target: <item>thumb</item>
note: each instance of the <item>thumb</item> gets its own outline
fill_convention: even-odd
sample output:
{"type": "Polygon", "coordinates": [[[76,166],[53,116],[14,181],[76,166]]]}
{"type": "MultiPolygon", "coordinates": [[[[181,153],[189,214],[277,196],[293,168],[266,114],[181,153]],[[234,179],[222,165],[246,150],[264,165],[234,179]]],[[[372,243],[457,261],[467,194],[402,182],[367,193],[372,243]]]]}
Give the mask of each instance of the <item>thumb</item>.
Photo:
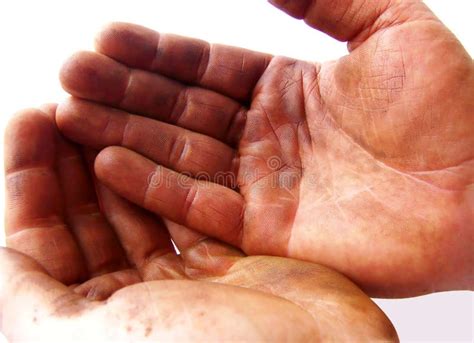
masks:
{"type": "Polygon", "coordinates": [[[51,277],[46,272],[39,264],[29,257],[12,249],[0,247],[0,328],[9,341],[29,341],[36,340],[40,337],[49,337],[38,330],[48,331],[50,329],[57,330],[58,326],[51,326],[47,325],[51,316],[69,315],[79,313],[88,301],[51,277]]]}
{"type": "Polygon", "coordinates": [[[329,35],[341,41],[351,41],[356,40],[360,42],[365,40],[376,32],[391,26],[393,26],[416,19],[434,18],[435,17],[428,7],[418,0],[397,1],[389,0],[276,0],[268,0],[271,4],[298,19],[303,19],[308,25],[329,35]]]}

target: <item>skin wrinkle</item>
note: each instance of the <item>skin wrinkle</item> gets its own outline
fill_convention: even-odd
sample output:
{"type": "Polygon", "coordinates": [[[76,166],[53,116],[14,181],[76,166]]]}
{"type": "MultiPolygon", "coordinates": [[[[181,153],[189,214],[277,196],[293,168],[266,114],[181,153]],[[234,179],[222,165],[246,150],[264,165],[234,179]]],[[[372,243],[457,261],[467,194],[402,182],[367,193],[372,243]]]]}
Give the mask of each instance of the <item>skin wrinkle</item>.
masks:
{"type": "Polygon", "coordinates": [[[237,68],[224,63],[225,64],[217,64],[218,67],[224,69],[237,72],[241,74],[245,74],[243,68],[245,64],[244,63],[244,57],[242,52],[240,60],[242,60],[241,61],[238,68],[237,66],[237,68]]]}
{"type": "Polygon", "coordinates": [[[75,293],[66,293],[58,297],[54,298],[51,305],[51,309],[49,314],[54,317],[71,318],[77,318],[86,313],[91,311],[101,303],[94,301],[88,301],[81,296],[75,293]]]}
{"type": "Polygon", "coordinates": [[[203,48],[201,53],[199,59],[198,67],[196,71],[196,80],[198,83],[202,83],[204,78],[205,77],[210,64],[210,60],[212,52],[212,50],[214,46],[206,43],[206,44],[203,48]]]}
{"type": "Polygon", "coordinates": [[[264,141],[267,136],[269,135],[273,135],[280,148],[280,151],[283,150],[282,147],[280,140],[276,132],[281,126],[288,125],[287,123],[281,125],[275,128],[274,128],[269,115],[265,109],[265,107],[259,102],[258,104],[260,108],[260,109],[263,113],[266,120],[271,130],[271,131],[261,138],[260,141],[264,141]]]}
{"type": "Polygon", "coordinates": [[[130,94],[130,90],[132,86],[133,82],[134,73],[133,69],[129,68],[127,68],[127,79],[126,86],[123,91],[123,92],[118,101],[118,107],[125,107],[122,105],[126,102],[128,94],[130,94]]]}
{"type": "MultiPolygon", "coordinates": [[[[441,171],[444,173],[446,173],[456,177],[457,178],[465,178],[459,170],[463,168],[466,164],[474,164],[474,160],[469,160],[460,165],[456,167],[450,167],[441,171]]],[[[423,178],[423,176],[435,176],[435,177],[439,174],[440,170],[436,170],[434,171],[411,172],[409,174],[413,175],[414,177],[423,178]]],[[[474,183],[474,175],[470,176],[472,177],[467,178],[463,183],[468,185],[474,183]]],[[[451,188],[450,190],[454,191],[458,191],[460,189],[451,188]]],[[[466,168],[470,168],[467,165],[466,168]]]]}
{"type": "MultiPolygon", "coordinates": [[[[305,137],[309,142],[309,146],[311,147],[311,151],[313,151],[313,143],[310,131],[308,120],[304,118],[304,114],[302,119],[297,125],[297,130],[296,128],[297,136],[297,140],[299,155],[299,164],[301,167],[301,178],[303,178],[304,168],[302,158],[302,151],[300,147],[300,143],[301,139],[300,140],[299,134],[300,130],[299,129],[300,125],[304,125],[307,131],[307,137],[305,137]]],[[[305,78],[303,69],[301,69],[300,82],[300,86],[304,94],[306,88],[304,82],[305,78]]],[[[307,97],[303,96],[302,99],[302,107],[307,114],[308,104],[307,97]]],[[[315,86],[319,88],[319,85],[315,85],[309,90],[308,94],[312,94],[315,86]]],[[[317,83],[318,77],[318,72],[316,72],[316,77],[315,79],[317,83]]]]}
{"type": "Polygon", "coordinates": [[[189,98],[189,94],[188,89],[190,88],[184,87],[179,93],[173,106],[171,107],[170,114],[168,121],[170,123],[179,123],[181,118],[185,113],[188,106],[189,98]]]}
{"type": "MultiPolygon", "coordinates": [[[[235,148],[235,144],[238,139],[231,136],[232,131],[230,130],[235,130],[233,126],[236,126],[239,119],[240,119],[240,115],[241,111],[244,111],[244,108],[239,105],[239,106],[233,115],[229,116],[227,125],[224,131],[223,129],[223,134],[216,138],[224,138],[224,142],[230,146],[231,148],[235,148]]],[[[225,111],[221,107],[194,100],[195,101],[188,101],[205,107],[210,108],[215,110],[225,118],[225,111]]]]}
{"type": "Polygon", "coordinates": [[[170,144],[172,148],[169,148],[169,154],[167,160],[169,164],[175,166],[179,169],[180,162],[183,161],[183,157],[184,157],[187,150],[188,150],[189,142],[186,137],[178,136],[174,136],[170,139],[172,140],[170,144]]]}
{"type": "Polygon", "coordinates": [[[162,248],[158,247],[158,248],[152,250],[147,253],[145,253],[142,257],[138,259],[141,263],[139,267],[140,270],[145,269],[145,266],[151,263],[158,258],[164,258],[168,256],[170,257],[175,256],[174,250],[173,252],[169,252],[167,248],[162,248]]]}
{"type": "Polygon", "coordinates": [[[242,54],[241,62],[240,71],[242,73],[244,73],[245,69],[245,56],[243,52],[242,54]]]}
{"type": "MultiPolygon", "coordinates": [[[[154,271],[153,270],[153,275],[160,275],[160,279],[164,276],[163,280],[164,279],[181,279],[184,277],[183,276],[180,270],[177,270],[172,266],[166,264],[166,261],[161,262],[163,261],[159,258],[162,258],[166,255],[163,255],[148,262],[148,265],[153,267],[154,271]]],[[[147,278],[145,277],[146,275],[144,277],[144,281],[155,280],[156,278],[157,277],[147,278]]],[[[143,267],[143,270],[146,270],[147,267],[143,267]]]]}
{"type": "Polygon", "coordinates": [[[242,106],[242,107],[238,109],[236,113],[232,116],[224,132],[224,137],[226,137],[225,141],[230,144],[230,146],[235,148],[236,144],[240,139],[243,131],[235,137],[232,137],[235,135],[234,132],[239,132],[237,125],[239,125],[239,121],[243,120],[244,124],[243,123],[244,127],[247,119],[247,117],[248,109],[247,109],[242,106]]]}
{"type": "MultiPolygon", "coordinates": [[[[316,299],[312,298],[305,300],[303,294],[299,294],[294,290],[281,295],[281,291],[278,289],[280,283],[278,282],[261,283],[259,279],[252,278],[252,274],[258,271],[260,266],[265,263],[260,263],[261,256],[253,256],[251,264],[246,264],[242,272],[237,272],[233,271],[234,265],[230,267],[228,275],[223,278],[228,280],[233,284],[237,286],[254,289],[262,292],[266,292],[291,302],[302,310],[308,313],[314,320],[314,325],[319,328],[321,327],[320,320],[321,313],[318,311],[311,310],[311,306],[317,303],[327,305],[327,300],[323,301],[317,298],[316,299]],[[248,274],[249,283],[244,286],[239,285],[239,279],[243,278],[238,275],[242,273],[248,274]]],[[[293,275],[287,275],[284,273],[278,276],[279,281],[294,277],[293,275]]],[[[334,308],[340,308],[340,304],[334,308]]],[[[334,310],[334,314],[336,314],[338,310],[334,310]]],[[[328,309],[324,308],[324,312],[328,309]]],[[[318,331],[323,332],[323,329],[318,331]]],[[[336,315],[335,318],[340,317],[336,315]]],[[[209,280],[215,279],[214,277],[209,280]]]]}
{"type": "Polygon", "coordinates": [[[89,200],[82,204],[77,204],[73,206],[68,206],[67,211],[71,216],[91,216],[100,215],[101,213],[98,204],[93,200],[89,200]]]}
{"type": "MultiPolygon", "coordinates": [[[[384,169],[388,170],[395,173],[422,184],[427,185],[435,189],[442,191],[450,191],[445,189],[441,188],[436,185],[416,177],[411,174],[413,172],[406,172],[398,170],[388,165],[384,162],[377,159],[369,152],[363,148],[348,134],[340,127],[339,128],[340,132],[355,145],[361,150],[369,156],[380,166],[384,169]]],[[[330,116],[332,122],[336,125],[338,125],[336,121],[330,116]]],[[[447,168],[445,168],[435,171],[441,171],[447,168]]]]}
{"type": "MultiPolygon", "coordinates": [[[[142,198],[142,204],[143,202],[145,208],[150,208],[150,202],[152,198],[154,202],[159,201],[161,200],[156,198],[155,197],[151,198],[150,193],[155,187],[152,183],[153,182],[147,182],[150,180],[147,180],[146,185],[145,191],[142,198]]],[[[157,165],[155,169],[152,173],[152,175],[157,176],[155,175],[160,175],[162,166],[158,165],[157,165]]]]}
{"type": "Polygon", "coordinates": [[[245,218],[246,202],[244,201],[242,205],[242,206],[239,218],[235,228],[234,228],[232,232],[236,232],[237,238],[236,236],[235,243],[236,241],[236,246],[241,247],[243,246],[243,241],[245,233],[245,218]]]}
{"type": "MultiPolygon", "coordinates": [[[[329,111],[325,111],[333,124],[337,126],[339,131],[357,147],[363,151],[381,166],[386,169],[421,183],[426,184],[430,186],[440,190],[445,191],[445,189],[441,188],[434,184],[432,184],[424,180],[415,177],[411,174],[418,172],[416,171],[402,171],[390,166],[386,163],[378,159],[371,153],[367,150],[362,147],[350,134],[348,134],[332,116],[329,111]]],[[[419,172],[442,171],[449,168],[460,166],[458,165],[451,166],[445,167],[441,169],[437,169],[421,171],[419,172]]],[[[389,118],[391,116],[386,116],[389,118]]],[[[464,160],[461,164],[465,162],[464,160]]]]}
{"type": "MultiPolygon", "coordinates": [[[[290,301],[291,302],[302,310],[306,312],[312,317],[314,317],[315,321],[316,326],[317,318],[314,313],[307,308],[303,307],[299,303],[294,301],[290,298],[286,296],[279,295],[280,292],[277,291],[278,287],[276,284],[272,283],[262,284],[259,279],[252,281],[253,280],[250,276],[248,283],[243,286],[242,285],[234,284],[234,286],[248,289],[252,289],[263,294],[269,293],[286,301],[290,301]]],[[[219,277],[214,276],[208,279],[213,281],[219,278],[219,277]]],[[[234,273],[233,272],[228,276],[224,276],[224,278],[232,278],[234,273]]],[[[228,269],[230,270],[234,267],[233,265],[228,269]]],[[[251,266],[247,265],[246,268],[251,268],[251,266]]],[[[239,278],[237,275],[236,279],[238,280],[239,278]]],[[[257,270],[259,269],[257,265],[257,270]]]]}
{"type": "MultiPolygon", "coordinates": [[[[103,127],[98,130],[101,132],[101,135],[105,135],[106,132],[110,130],[111,117],[112,116],[108,115],[104,124],[103,123],[103,127]]],[[[126,127],[130,119],[130,116],[128,116],[125,121],[125,125],[122,129],[121,136],[119,143],[123,143],[125,140],[124,141],[125,131],[126,127]]]]}
{"type": "MultiPolygon", "coordinates": [[[[125,118],[124,123],[121,129],[121,134],[119,140],[118,145],[124,146],[128,146],[128,138],[130,134],[129,133],[131,124],[132,116],[129,114],[125,114],[125,118]]],[[[111,115],[108,115],[107,125],[104,132],[111,131],[109,127],[111,122],[111,115]]]]}
{"type": "Polygon", "coordinates": [[[158,59],[159,54],[161,54],[160,44],[161,44],[163,34],[157,34],[156,37],[157,42],[156,40],[155,46],[154,53],[149,63],[147,63],[148,66],[148,70],[152,70],[154,69],[155,63],[158,59]]]}
{"type": "MultiPolygon", "coordinates": [[[[363,101],[361,102],[362,106],[362,109],[364,113],[368,114],[368,109],[367,109],[365,100],[362,93],[362,89],[360,87],[358,90],[359,94],[359,98],[363,101]]],[[[380,141],[380,136],[378,135],[378,131],[373,117],[368,120],[370,123],[372,128],[372,132],[375,133],[375,136],[378,141],[380,141]]],[[[341,123],[336,123],[336,125],[340,125],[342,131],[342,121],[341,119],[341,123]]],[[[373,96],[366,98],[369,100],[374,98],[373,96]]],[[[372,93],[372,88],[369,88],[370,92],[372,93]]],[[[332,122],[335,122],[334,118],[332,122]]],[[[346,135],[347,137],[347,133],[344,132],[346,135]]],[[[360,148],[362,148],[359,143],[360,148]]],[[[386,118],[390,118],[389,116],[386,118]]],[[[351,138],[355,141],[352,137],[351,138]]]]}
{"type": "Polygon", "coordinates": [[[182,211],[182,215],[181,215],[184,220],[185,223],[189,223],[189,218],[191,208],[194,211],[196,207],[194,206],[193,205],[195,201],[198,197],[199,188],[198,188],[197,184],[193,183],[191,186],[187,191],[183,205],[182,211]]]}
{"type": "Polygon", "coordinates": [[[14,178],[18,177],[18,174],[20,174],[39,171],[40,172],[47,173],[51,173],[51,168],[49,165],[41,166],[36,166],[38,165],[32,166],[26,166],[22,165],[21,167],[17,168],[10,169],[5,171],[6,177],[6,178],[10,178],[10,177],[14,178]]]}
{"type": "MultiPolygon", "coordinates": [[[[377,15],[361,29],[357,33],[355,36],[348,40],[348,48],[349,52],[352,52],[368,39],[368,38],[372,36],[377,32],[383,32],[387,27],[392,28],[405,23],[398,18],[395,17],[393,12],[391,8],[393,5],[393,0],[389,0],[384,2],[381,1],[376,3],[386,4],[378,10],[379,14],[377,15]]],[[[366,0],[363,1],[366,3],[366,0]]]]}
{"type": "Polygon", "coordinates": [[[42,223],[41,225],[29,226],[21,227],[18,231],[8,235],[6,239],[8,243],[8,240],[13,240],[25,235],[31,234],[32,231],[41,231],[45,229],[53,230],[54,229],[58,229],[62,230],[66,227],[62,222],[64,218],[54,218],[51,215],[51,219],[45,218],[41,218],[42,223]],[[50,223],[47,221],[50,220],[50,223]]]}
{"type": "MultiPolygon", "coordinates": [[[[339,18],[335,18],[334,22],[338,24],[342,22],[346,17],[352,8],[351,9],[352,5],[353,4],[348,2],[344,9],[343,13],[341,14],[339,18]]],[[[313,5],[315,5],[315,0],[313,0],[313,5]]],[[[354,19],[353,17],[352,19],[354,19]]],[[[360,8],[359,9],[360,11],[360,8]]]]}
{"type": "MultiPolygon", "coordinates": [[[[369,20],[365,20],[362,24],[362,26],[357,28],[356,30],[352,29],[352,32],[340,37],[339,33],[335,38],[342,41],[346,41],[350,42],[357,38],[360,34],[362,32],[368,28],[373,27],[375,23],[386,11],[392,7],[392,2],[389,0],[384,2],[386,5],[384,9],[378,9],[377,13],[369,17],[369,20]]],[[[303,13],[302,18],[305,22],[307,24],[314,27],[313,22],[312,14],[318,12],[317,10],[318,0],[310,0],[309,4],[303,13]]],[[[354,11],[352,7],[353,3],[347,2],[342,13],[339,18],[332,18],[333,23],[340,23],[344,20],[347,15],[351,10],[355,13],[355,17],[360,11],[354,11]]],[[[366,1],[364,0],[359,8],[362,8],[366,1]]]]}

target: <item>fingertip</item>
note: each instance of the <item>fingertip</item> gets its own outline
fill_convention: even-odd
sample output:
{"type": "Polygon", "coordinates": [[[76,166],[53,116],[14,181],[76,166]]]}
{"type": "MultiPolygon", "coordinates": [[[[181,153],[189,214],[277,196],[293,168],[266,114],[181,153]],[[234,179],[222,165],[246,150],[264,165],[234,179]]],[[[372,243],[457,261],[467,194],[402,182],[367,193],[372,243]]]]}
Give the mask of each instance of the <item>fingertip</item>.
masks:
{"type": "Polygon", "coordinates": [[[117,104],[121,100],[128,84],[129,74],[128,68],[106,56],[94,52],[84,51],[76,53],[66,60],[61,68],[59,77],[62,86],[64,90],[74,96],[110,104],[117,104]]]}
{"type": "Polygon", "coordinates": [[[15,170],[23,167],[44,164],[51,164],[54,159],[54,154],[55,148],[54,143],[55,131],[54,124],[45,112],[34,108],[28,108],[20,111],[14,114],[7,125],[4,136],[5,155],[4,156],[5,162],[4,166],[7,173],[11,170],[15,170]]]}
{"type": "Polygon", "coordinates": [[[141,204],[144,195],[147,189],[150,179],[156,169],[156,164],[141,155],[122,147],[112,146],[101,150],[95,159],[94,166],[94,170],[98,180],[110,189],[125,198],[137,204],[141,204]]]}
{"type": "Polygon", "coordinates": [[[124,148],[115,146],[111,146],[103,149],[99,152],[95,158],[94,165],[94,170],[96,175],[99,180],[107,180],[110,173],[115,170],[119,170],[123,169],[123,163],[127,162],[123,159],[126,159],[128,150],[124,148]]]}
{"type": "Polygon", "coordinates": [[[106,50],[108,45],[109,39],[111,36],[113,38],[116,27],[121,27],[119,26],[123,23],[119,22],[109,22],[101,26],[97,32],[94,38],[94,47],[97,52],[102,53],[103,53],[105,47],[105,51],[106,50]]]}
{"type": "Polygon", "coordinates": [[[114,160],[114,153],[115,147],[107,147],[98,152],[98,153],[95,159],[94,164],[94,170],[96,174],[97,177],[100,178],[104,175],[104,172],[108,170],[110,165],[114,165],[115,161],[114,160]]]}
{"type": "Polygon", "coordinates": [[[126,63],[128,66],[140,68],[148,68],[154,60],[158,44],[159,34],[152,30],[139,25],[122,22],[112,22],[103,27],[96,36],[95,43],[96,51],[122,62],[126,63]]]}
{"type": "Polygon", "coordinates": [[[78,77],[78,68],[80,68],[80,62],[77,61],[86,60],[90,57],[88,56],[89,52],[81,51],[75,53],[65,60],[63,64],[60,69],[59,78],[61,85],[65,91],[72,94],[75,92],[75,88],[74,83],[78,77]]]}
{"type": "Polygon", "coordinates": [[[94,168],[97,175],[105,176],[109,173],[113,173],[114,176],[119,174],[135,176],[143,171],[143,170],[154,169],[155,164],[150,160],[139,154],[126,148],[119,146],[109,146],[100,151],[95,158],[94,168]]]}
{"type": "Polygon", "coordinates": [[[113,43],[115,37],[125,34],[131,29],[136,29],[140,30],[142,29],[146,29],[145,27],[138,25],[125,22],[114,21],[104,24],[98,31],[95,38],[96,47],[108,46],[109,43],[113,43]]]}

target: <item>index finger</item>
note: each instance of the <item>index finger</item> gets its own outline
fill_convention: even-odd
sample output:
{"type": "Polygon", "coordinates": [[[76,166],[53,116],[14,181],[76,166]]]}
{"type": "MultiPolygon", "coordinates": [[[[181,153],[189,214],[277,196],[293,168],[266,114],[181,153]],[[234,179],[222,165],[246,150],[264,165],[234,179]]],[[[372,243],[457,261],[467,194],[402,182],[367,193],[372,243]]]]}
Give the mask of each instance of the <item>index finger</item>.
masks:
{"type": "Polygon", "coordinates": [[[213,90],[230,97],[242,101],[248,101],[255,86],[270,62],[271,55],[223,45],[213,45],[201,40],[166,34],[162,34],[141,26],[125,23],[112,23],[102,30],[96,40],[96,50],[128,66],[156,72],[179,81],[196,85],[213,90]]]}

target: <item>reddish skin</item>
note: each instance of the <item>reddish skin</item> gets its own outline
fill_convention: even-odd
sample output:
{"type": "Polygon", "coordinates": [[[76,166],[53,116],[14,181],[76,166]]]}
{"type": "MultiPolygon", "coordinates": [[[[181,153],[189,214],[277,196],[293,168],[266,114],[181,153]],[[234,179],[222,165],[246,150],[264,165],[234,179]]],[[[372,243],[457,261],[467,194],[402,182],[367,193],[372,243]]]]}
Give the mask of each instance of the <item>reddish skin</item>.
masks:
{"type": "Polygon", "coordinates": [[[344,276],[325,267],[301,261],[267,256],[246,256],[237,249],[170,222],[165,224],[154,215],[124,200],[99,183],[94,186],[87,164],[93,162],[94,152],[83,151],[59,135],[54,120],[55,106],[47,106],[42,110],[26,110],[17,115],[7,128],[5,158],[7,199],[6,245],[17,250],[0,248],[0,306],[1,330],[11,342],[40,341],[48,342],[135,341],[211,342],[234,341],[302,342],[315,341],[397,341],[397,335],[391,323],[379,308],[354,284],[344,276]],[[182,253],[177,256],[172,246],[169,233],[182,253]]]}
{"type": "Polygon", "coordinates": [[[473,289],[474,167],[474,69],[472,59],[453,35],[421,1],[305,0],[280,0],[273,3],[293,16],[304,19],[311,26],[348,43],[350,54],[336,61],[321,64],[300,61],[242,50],[169,35],[164,35],[130,24],[112,24],[97,37],[97,53],[78,53],[65,64],[61,76],[63,87],[75,97],[59,107],[57,122],[64,134],[79,143],[99,149],[113,145],[120,145],[137,153],[115,147],[105,149],[98,157],[95,166],[98,178],[115,191],[135,203],[183,225],[240,247],[248,254],[268,254],[302,259],[330,266],[350,277],[372,296],[399,297],[453,289],[473,289]],[[234,173],[239,192],[225,187],[229,181],[217,180],[222,186],[190,180],[185,187],[178,186],[178,171],[196,176],[200,170],[212,175],[222,172],[234,173]],[[150,174],[171,180],[166,186],[149,184],[150,174]]]}

